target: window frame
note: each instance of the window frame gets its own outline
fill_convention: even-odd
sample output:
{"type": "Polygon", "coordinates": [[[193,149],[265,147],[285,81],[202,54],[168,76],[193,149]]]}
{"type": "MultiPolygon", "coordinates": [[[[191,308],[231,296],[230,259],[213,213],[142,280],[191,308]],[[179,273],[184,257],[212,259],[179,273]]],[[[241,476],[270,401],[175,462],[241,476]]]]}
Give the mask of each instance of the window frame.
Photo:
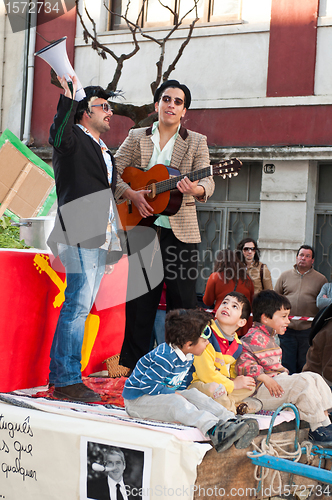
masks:
{"type": "MultiPolygon", "coordinates": [[[[201,16],[195,25],[204,25],[236,23],[241,21],[242,7],[242,0],[233,0],[238,3],[238,4],[236,13],[230,15],[222,16],[218,15],[214,16],[213,13],[214,2],[219,0],[202,0],[204,3],[204,13],[202,17],[201,16]]],[[[147,18],[148,14],[148,6],[144,8],[140,17],[137,16],[142,6],[142,0],[137,0],[138,6],[136,19],[140,20],[139,24],[141,28],[145,29],[145,28],[149,29],[154,28],[158,29],[163,28],[168,28],[174,25],[174,16],[170,14],[168,20],[157,22],[149,22],[147,18]]],[[[116,16],[109,12],[107,23],[107,31],[117,31],[127,29],[127,26],[124,20],[120,17],[120,24],[115,24],[114,19],[116,16]]],[[[171,8],[179,14],[180,12],[180,4],[181,0],[171,0],[171,8]]],[[[187,27],[192,22],[194,18],[183,19],[182,27],[187,27]]],[[[112,10],[112,3],[116,0],[109,0],[109,9],[112,10]]],[[[117,0],[122,3],[123,0],[117,0]]]]}

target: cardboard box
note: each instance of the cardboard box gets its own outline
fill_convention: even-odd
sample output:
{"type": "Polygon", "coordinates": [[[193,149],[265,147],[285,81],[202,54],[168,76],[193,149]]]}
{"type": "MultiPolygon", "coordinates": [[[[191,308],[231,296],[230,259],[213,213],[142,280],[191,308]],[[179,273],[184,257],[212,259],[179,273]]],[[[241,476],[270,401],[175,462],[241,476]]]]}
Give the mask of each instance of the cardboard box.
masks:
{"type": "Polygon", "coordinates": [[[56,198],[55,186],[53,169],[37,156],[14,135],[7,128],[0,138],[0,203],[6,207],[5,214],[10,216],[14,219],[25,218],[47,215],[56,198]]]}

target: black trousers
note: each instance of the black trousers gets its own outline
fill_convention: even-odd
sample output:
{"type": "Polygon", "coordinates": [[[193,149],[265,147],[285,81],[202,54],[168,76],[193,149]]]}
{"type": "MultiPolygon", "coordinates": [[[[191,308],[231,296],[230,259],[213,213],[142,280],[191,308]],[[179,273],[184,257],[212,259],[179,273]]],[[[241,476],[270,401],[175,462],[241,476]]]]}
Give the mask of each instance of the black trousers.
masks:
{"type": "Polygon", "coordinates": [[[154,322],[160,299],[164,280],[166,284],[166,297],[167,311],[179,308],[189,309],[197,307],[196,287],[198,252],[196,243],[183,243],[175,237],[172,230],[154,226],[145,233],[143,228],[133,229],[128,236],[128,256],[129,264],[127,294],[125,336],[120,355],[120,364],[132,369],[134,368],[138,360],[150,350],[150,343],[154,322]]]}

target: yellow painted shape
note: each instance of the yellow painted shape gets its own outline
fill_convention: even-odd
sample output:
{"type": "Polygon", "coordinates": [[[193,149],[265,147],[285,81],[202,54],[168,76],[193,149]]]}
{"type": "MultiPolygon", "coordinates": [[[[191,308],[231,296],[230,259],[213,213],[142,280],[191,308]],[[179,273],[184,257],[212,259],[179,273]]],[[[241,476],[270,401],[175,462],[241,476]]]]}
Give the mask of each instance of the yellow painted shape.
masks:
{"type": "Polygon", "coordinates": [[[59,294],[57,294],[53,303],[54,308],[61,306],[65,299],[64,293],[67,285],[66,278],[63,282],[56,272],[49,264],[49,256],[42,254],[36,254],[34,258],[34,264],[39,273],[43,271],[48,275],[53,282],[59,289],[59,294]]]}
{"type": "MultiPolygon", "coordinates": [[[[85,369],[88,364],[99,328],[100,322],[100,317],[90,313],[87,317],[85,324],[84,336],[81,354],[82,357],[81,362],[81,372],[85,369]]],[[[54,308],[61,306],[65,299],[65,290],[67,285],[66,278],[64,282],[49,264],[49,257],[43,254],[37,254],[34,258],[34,264],[39,273],[45,272],[59,289],[59,293],[57,294],[53,303],[54,308]]]]}
{"type": "Polygon", "coordinates": [[[100,321],[100,316],[96,315],[90,313],[87,318],[85,324],[84,336],[82,348],[81,353],[81,371],[85,371],[84,370],[88,364],[93,346],[99,329],[100,321]]]}

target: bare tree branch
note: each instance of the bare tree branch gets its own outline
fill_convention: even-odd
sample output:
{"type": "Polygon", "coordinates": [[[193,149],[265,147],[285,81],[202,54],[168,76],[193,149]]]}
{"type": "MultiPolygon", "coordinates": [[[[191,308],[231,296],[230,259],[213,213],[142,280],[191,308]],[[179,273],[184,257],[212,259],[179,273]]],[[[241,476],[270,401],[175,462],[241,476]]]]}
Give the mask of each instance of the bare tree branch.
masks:
{"type": "MultiPolygon", "coordinates": [[[[103,44],[99,42],[96,29],[96,25],[94,21],[91,17],[84,2],[84,9],[86,14],[92,25],[93,29],[93,33],[90,32],[85,23],[82,15],[79,9],[79,0],[75,0],[76,7],[78,16],[80,20],[82,26],[84,30],[84,37],[87,44],[89,37],[92,41],[92,47],[103,59],[107,58],[106,53],[110,55],[117,63],[112,82],[109,83],[106,90],[109,91],[116,91],[118,83],[121,76],[124,61],[131,58],[138,52],[140,48],[136,36],[136,27],[133,28],[132,24],[130,25],[127,23],[130,30],[133,36],[134,48],[130,53],[117,56],[113,51],[103,44]]],[[[129,0],[128,4],[129,6],[130,0],[129,0]]]]}
{"type": "Polygon", "coordinates": [[[168,67],[166,71],[164,72],[163,77],[163,81],[166,81],[169,77],[170,73],[175,69],[177,63],[181,57],[185,48],[188,44],[191,38],[195,25],[199,18],[196,17],[196,18],[190,25],[188,34],[184,42],[182,43],[177,55],[176,56],[173,61],[168,67]]]}
{"type": "MultiPolygon", "coordinates": [[[[193,5],[179,20],[179,14],[161,0],[158,0],[159,4],[170,12],[174,19],[174,23],[172,27],[168,29],[167,34],[161,39],[153,36],[142,28],[144,11],[148,0],[143,0],[135,22],[131,21],[128,16],[131,3],[131,0],[127,1],[125,12],[119,14],[112,11],[107,4],[107,0],[103,0],[103,4],[105,8],[111,15],[119,17],[124,20],[132,36],[134,47],[132,51],[127,54],[122,54],[118,56],[107,46],[99,42],[95,21],[90,15],[88,11],[84,0],[84,11],[92,27],[88,28],[82,14],[79,10],[79,0],[75,0],[78,17],[83,28],[83,34],[86,44],[91,39],[91,46],[102,58],[106,59],[108,53],[117,63],[112,81],[107,86],[107,91],[116,91],[122,72],[124,61],[131,58],[139,51],[140,47],[137,38],[138,33],[143,38],[155,43],[159,46],[160,53],[158,61],[156,63],[157,70],[156,79],[150,85],[153,94],[162,81],[167,80],[181,58],[186,47],[191,39],[195,25],[198,20],[198,9],[197,7],[199,0],[193,0],[193,5]],[[175,31],[182,25],[185,18],[195,10],[195,18],[188,27],[188,32],[177,53],[172,62],[163,73],[163,69],[165,60],[166,44],[175,31]]],[[[155,120],[155,114],[151,115],[155,109],[152,103],[148,105],[140,106],[113,102],[114,113],[131,118],[135,122],[135,126],[143,126],[148,125],[155,120]]]]}

